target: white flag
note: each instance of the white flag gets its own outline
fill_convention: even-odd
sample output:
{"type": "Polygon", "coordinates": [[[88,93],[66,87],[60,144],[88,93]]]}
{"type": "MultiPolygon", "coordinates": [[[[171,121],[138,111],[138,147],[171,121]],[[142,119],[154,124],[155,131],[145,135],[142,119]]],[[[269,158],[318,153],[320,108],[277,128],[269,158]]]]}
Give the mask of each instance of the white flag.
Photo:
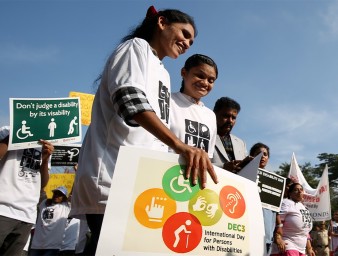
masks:
{"type": "Polygon", "coordinates": [[[312,217],[314,221],[321,221],[330,220],[331,218],[330,196],[329,189],[328,166],[326,165],[324,170],[320,181],[316,189],[312,188],[305,179],[300,169],[296,160],[295,154],[293,153],[288,177],[294,182],[300,183],[304,189],[304,199],[303,203],[309,210],[312,217]]]}

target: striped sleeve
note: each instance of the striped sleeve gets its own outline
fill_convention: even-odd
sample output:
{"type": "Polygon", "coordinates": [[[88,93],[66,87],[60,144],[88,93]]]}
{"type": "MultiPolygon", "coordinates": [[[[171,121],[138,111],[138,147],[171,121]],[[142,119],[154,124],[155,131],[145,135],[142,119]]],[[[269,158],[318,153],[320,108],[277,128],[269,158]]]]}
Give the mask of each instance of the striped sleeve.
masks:
{"type": "Polygon", "coordinates": [[[139,126],[133,119],[133,117],[135,114],[147,111],[155,112],[149,103],[145,94],[142,90],[134,87],[123,87],[116,91],[113,97],[113,101],[114,109],[123,120],[130,126],[136,127],[139,126]]]}

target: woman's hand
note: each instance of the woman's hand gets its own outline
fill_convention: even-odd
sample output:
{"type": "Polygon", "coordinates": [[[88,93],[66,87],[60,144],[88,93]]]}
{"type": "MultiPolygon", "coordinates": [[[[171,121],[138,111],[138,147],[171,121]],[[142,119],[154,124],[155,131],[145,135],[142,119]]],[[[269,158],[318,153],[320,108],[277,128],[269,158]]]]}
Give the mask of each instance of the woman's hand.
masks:
{"type": "Polygon", "coordinates": [[[282,236],[278,233],[276,233],[275,236],[275,242],[277,246],[279,251],[281,252],[285,252],[287,243],[285,243],[285,242],[282,238],[282,236]]]}
{"type": "Polygon", "coordinates": [[[208,155],[204,150],[190,146],[184,143],[164,125],[154,112],[148,111],[143,111],[145,112],[138,113],[133,116],[133,118],[137,123],[171,148],[178,154],[180,154],[185,158],[186,162],[186,166],[185,177],[191,179],[193,184],[196,185],[199,177],[201,182],[201,187],[205,188],[207,180],[207,173],[209,173],[212,179],[216,183],[218,183],[217,176],[208,155]]]}
{"type": "Polygon", "coordinates": [[[306,250],[307,251],[307,255],[312,256],[316,256],[316,254],[313,249],[312,247],[306,250]]]}
{"type": "Polygon", "coordinates": [[[181,142],[175,151],[180,154],[185,158],[186,162],[186,168],[185,177],[191,179],[193,184],[196,185],[199,177],[201,183],[201,187],[204,188],[206,187],[207,177],[207,173],[209,173],[212,179],[216,183],[218,183],[217,176],[215,172],[212,164],[207,153],[203,150],[198,148],[192,147],[181,142]]]}

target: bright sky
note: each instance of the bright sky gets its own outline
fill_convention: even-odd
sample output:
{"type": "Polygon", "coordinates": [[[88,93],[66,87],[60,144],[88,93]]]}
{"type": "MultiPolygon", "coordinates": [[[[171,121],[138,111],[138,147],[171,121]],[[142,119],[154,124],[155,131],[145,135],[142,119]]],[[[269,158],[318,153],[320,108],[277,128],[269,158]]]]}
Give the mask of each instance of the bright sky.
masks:
{"type": "Polygon", "coordinates": [[[175,60],[166,58],[164,63],[172,78],[172,91],[178,91],[181,83],[180,70],[186,58],[195,53],[207,54],[215,60],[219,68],[219,76],[213,90],[203,101],[211,110],[216,100],[222,96],[228,96],[238,101],[242,108],[235,127],[231,132],[246,141],[248,150],[255,143],[259,141],[268,145],[271,151],[270,168],[275,171],[282,162],[290,163],[293,151],[299,164],[309,162],[313,165],[318,163],[317,155],[321,153],[337,153],[338,129],[338,1],[318,0],[248,0],[168,0],[164,1],[126,0],[111,1],[95,0],[70,0],[30,1],[0,0],[0,81],[1,89],[0,126],[9,124],[9,98],[44,98],[67,97],[70,90],[94,94],[93,82],[101,71],[108,56],[123,36],[143,19],[148,7],[153,4],[157,9],[174,8],[188,13],[195,18],[199,33],[193,45],[187,53],[175,60]]]}

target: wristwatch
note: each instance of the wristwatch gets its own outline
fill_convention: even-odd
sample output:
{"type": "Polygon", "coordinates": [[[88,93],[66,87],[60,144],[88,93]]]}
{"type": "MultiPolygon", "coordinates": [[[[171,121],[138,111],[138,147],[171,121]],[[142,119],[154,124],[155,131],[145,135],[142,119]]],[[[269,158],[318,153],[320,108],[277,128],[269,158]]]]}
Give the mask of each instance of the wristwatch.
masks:
{"type": "Polygon", "coordinates": [[[281,223],[275,226],[278,228],[284,227],[283,226],[283,224],[281,223]]]}

